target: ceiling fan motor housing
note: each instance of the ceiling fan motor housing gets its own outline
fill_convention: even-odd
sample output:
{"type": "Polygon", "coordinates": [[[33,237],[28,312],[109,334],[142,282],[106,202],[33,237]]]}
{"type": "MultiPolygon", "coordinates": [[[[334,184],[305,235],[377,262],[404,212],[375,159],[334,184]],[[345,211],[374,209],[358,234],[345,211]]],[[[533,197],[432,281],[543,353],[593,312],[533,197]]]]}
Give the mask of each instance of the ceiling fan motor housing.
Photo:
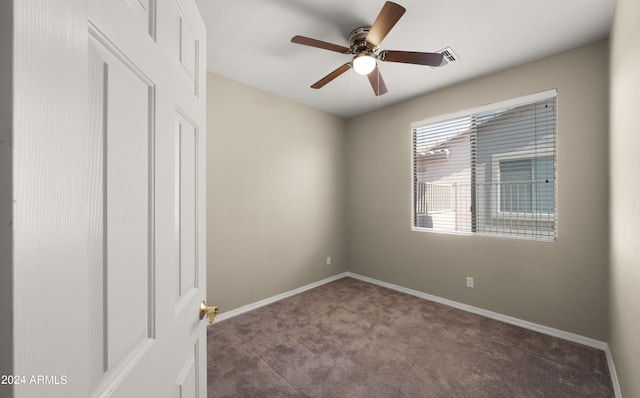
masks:
{"type": "Polygon", "coordinates": [[[365,39],[371,28],[370,26],[365,26],[354,29],[349,35],[350,52],[355,55],[364,52],[369,52],[375,55],[378,48],[377,46],[374,46],[368,43],[365,39]]]}

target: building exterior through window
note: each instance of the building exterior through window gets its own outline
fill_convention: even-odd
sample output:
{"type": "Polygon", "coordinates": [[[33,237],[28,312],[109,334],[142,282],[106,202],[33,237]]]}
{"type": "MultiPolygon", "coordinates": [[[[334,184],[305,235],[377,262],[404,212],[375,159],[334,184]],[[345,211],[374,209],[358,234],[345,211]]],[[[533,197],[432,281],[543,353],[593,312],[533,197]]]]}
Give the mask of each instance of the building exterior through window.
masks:
{"type": "Polygon", "coordinates": [[[557,163],[556,158],[556,94],[553,90],[503,104],[498,104],[454,117],[417,123],[412,126],[413,150],[413,229],[441,232],[473,233],[554,241],[557,235],[556,200],[557,163]]]}

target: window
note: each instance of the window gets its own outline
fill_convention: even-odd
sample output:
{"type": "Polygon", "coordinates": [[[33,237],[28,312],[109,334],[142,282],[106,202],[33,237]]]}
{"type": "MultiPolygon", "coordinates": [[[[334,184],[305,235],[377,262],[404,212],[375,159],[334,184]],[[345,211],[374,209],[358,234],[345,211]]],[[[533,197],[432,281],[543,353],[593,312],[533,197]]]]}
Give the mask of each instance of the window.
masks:
{"type": "Polygon", "coordinates": [[[426,230],[442,232],[473,233],[554,241],[557,235],[556,210],[556,91],[553,90],[457,114],[432,119],[412,125],[413,153],[413,229],[426,230]]]}

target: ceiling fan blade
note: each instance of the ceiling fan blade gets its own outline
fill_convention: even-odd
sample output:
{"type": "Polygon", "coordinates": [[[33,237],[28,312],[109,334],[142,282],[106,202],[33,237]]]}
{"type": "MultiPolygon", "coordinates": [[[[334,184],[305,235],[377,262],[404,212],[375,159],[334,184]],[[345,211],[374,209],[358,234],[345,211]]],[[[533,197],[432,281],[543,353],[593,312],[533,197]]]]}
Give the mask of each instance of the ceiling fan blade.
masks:
{"type": "Polygon", "coordinates": [[[366,42],[376,47],[379,46],[382,41],[406,11],[405,8],[393,2],[387,1],[384,5],[373,24],[369,32],[365,38],[366,42]]]}
{"type": "Polygon", "coordinates": [[[414,64],[432,66],[440,66],[443,60],[443,55],[439,53],[412,52],[404,51],[400,51],[384,50],[379,53],[379,59],[383,61],[414,64]]]}
{"type": "Polygon", "coordinates": [[[350,53],[350,49],[346,47],[315,39],[310,38],[298,35],[292,37],[291,42],[293,43],[310,46],[331,51],[348,54],[350,53]]]}
{"type": "Polygon", "coordinates": [[[342,65],[321,79],[312,85],[311,88],[317,89],[321,88],[325,85],[333,80],[351,68],[351,63],[347,63],[342,65]]]}
{"type": "Polygon", "coordinates": [[[388,92],[385,82],[382,77],[378,67],[376,66],[372,72],[367,75],[370,83],[376,96],[379,96],[388,92]]]}
{"type": "Polygon", "coordinates": [[[366,76],[369,78],[369,83],[371,83],[371,87],[376,95],[376,97],[386,93],[387,91],[387,85],[385,84],[379,69],[377,65],[375,66],[377,67],[366,76]]]}

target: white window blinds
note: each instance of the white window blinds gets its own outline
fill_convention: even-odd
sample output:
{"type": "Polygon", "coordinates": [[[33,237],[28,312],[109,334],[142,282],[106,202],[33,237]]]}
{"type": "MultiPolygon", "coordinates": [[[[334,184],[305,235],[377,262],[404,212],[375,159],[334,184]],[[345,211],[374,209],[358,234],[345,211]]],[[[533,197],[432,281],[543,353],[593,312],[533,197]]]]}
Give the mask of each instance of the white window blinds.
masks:
{"type": "Polygon", "coordinates": [[[435,120],[414,124],[412,129],[413,143],[413,229],[445,232],[474,233],[552,241],[557,237],[556,160],[556,94],[554,90],[521,99],[486,107],[443,120],[435,120]]]}

